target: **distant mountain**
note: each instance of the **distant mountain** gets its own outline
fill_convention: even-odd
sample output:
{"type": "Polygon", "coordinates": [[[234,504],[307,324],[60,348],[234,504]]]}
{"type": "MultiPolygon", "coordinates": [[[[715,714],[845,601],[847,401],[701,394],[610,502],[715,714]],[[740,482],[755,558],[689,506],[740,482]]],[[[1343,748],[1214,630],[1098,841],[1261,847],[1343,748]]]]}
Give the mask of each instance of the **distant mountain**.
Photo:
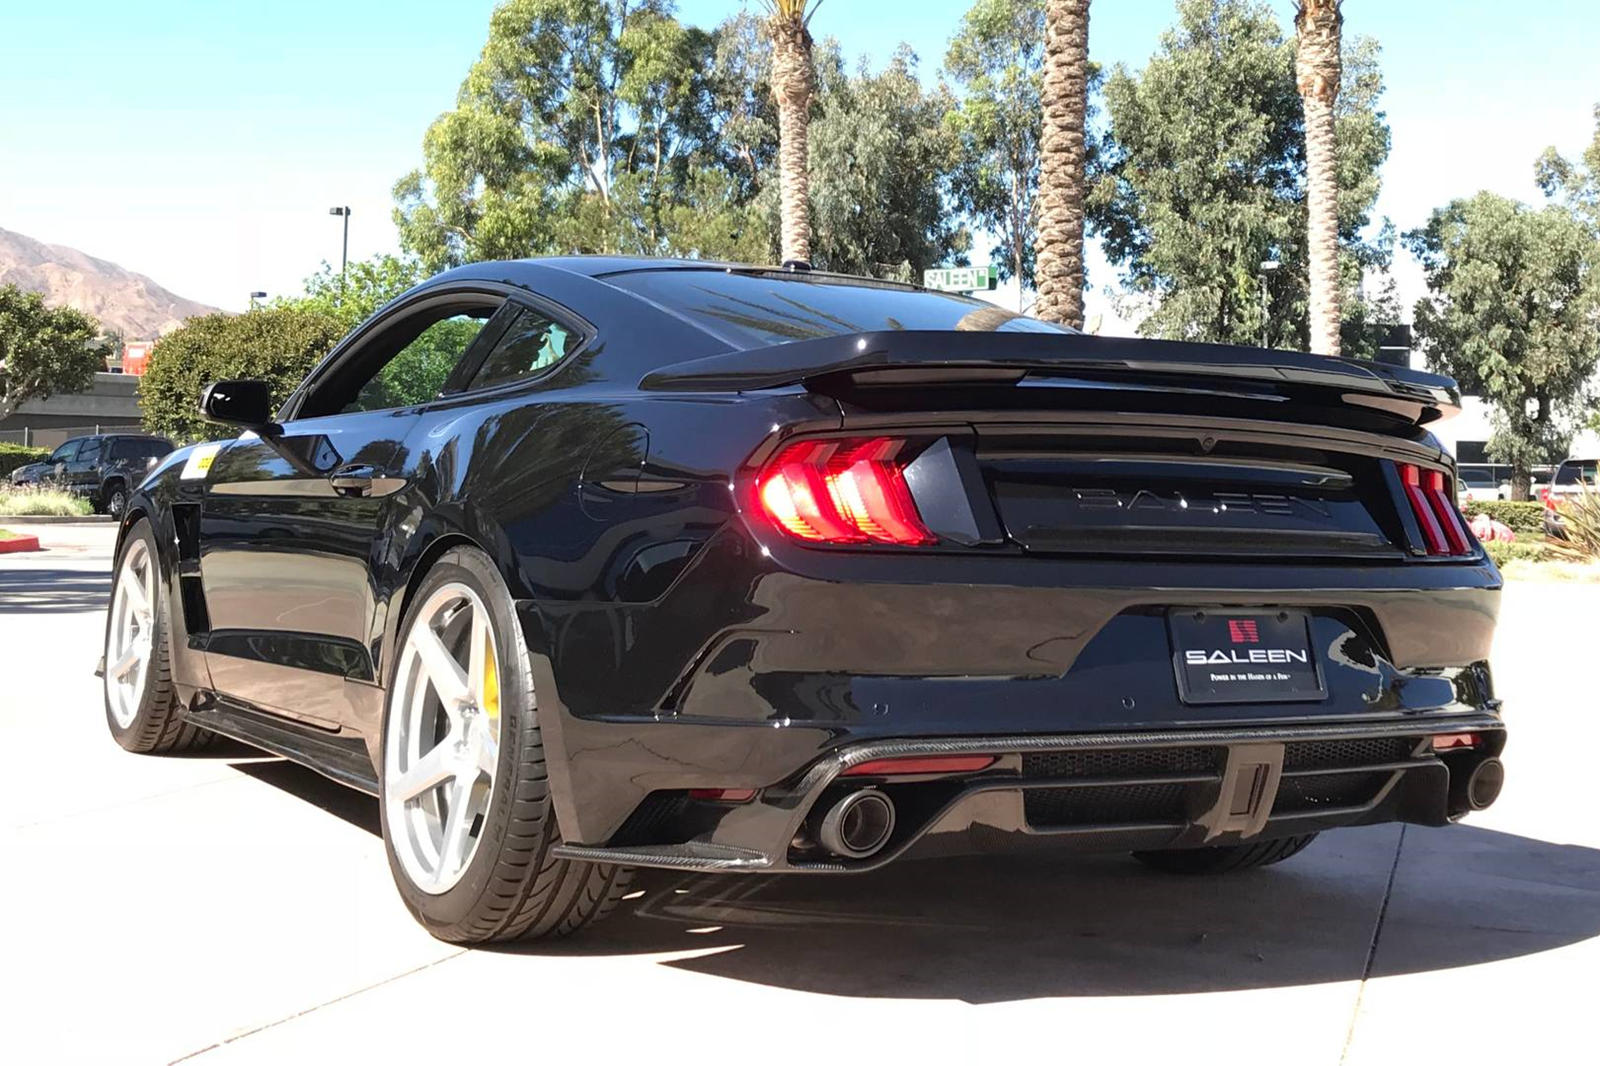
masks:
{"type": "Polygon", "coordinates": [[[17,233],[0,228],[0,284],[13,283],[24,289],[37,291],[53,306],[67,305],[94,316],[105,330],[119,330],[128,341],[153,339],[180,326],[189,317],[212,313],[219,309],[179,297],[143,275],[64,246],[46,244],[17,233]]]}

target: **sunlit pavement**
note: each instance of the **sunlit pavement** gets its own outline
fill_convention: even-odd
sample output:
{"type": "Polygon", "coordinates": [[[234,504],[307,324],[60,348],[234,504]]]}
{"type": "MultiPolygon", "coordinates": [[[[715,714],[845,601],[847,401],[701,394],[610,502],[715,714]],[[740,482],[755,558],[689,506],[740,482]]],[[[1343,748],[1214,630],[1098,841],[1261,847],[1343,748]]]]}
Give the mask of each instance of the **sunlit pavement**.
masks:
{"type": "Polygon", "coordinates": [[[1593,815],[1595,689],[1590,679],[1600,588],[1518,585],[1506,592],[1495,668],[1513,728],[1506,793],[1492,810],[1448,830],[1373,828],[1331,833],[1281,868],[1217,880],[1168,880],[1120,859],[910,863],[858,878],[748,878],[646,874],[624,911],[576,942],[468,952],[433,941],[413,925],[390,885],[372,801],[277,760],[248,756],[166,759],[126,755],[108,737],[94,668],[109,581],[109,528],[35,527],[51,551],[0,558],[0,750],[6,754],[0,834],[0,1062],[157,1062],[484,1061],[976,1061],[1370,1063],[1416,1061],[1600,1062],[1593,1003],[1600,986],[1600,820],[1593,815]]]}

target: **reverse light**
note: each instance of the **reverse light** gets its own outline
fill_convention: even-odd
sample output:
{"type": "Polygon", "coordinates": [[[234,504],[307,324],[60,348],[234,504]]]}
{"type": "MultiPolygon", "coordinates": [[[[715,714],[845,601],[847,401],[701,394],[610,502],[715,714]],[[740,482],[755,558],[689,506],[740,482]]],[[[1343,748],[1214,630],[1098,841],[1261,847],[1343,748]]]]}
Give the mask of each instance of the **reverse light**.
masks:
{"type": "Polygon", "coordinates": [[[898,458],[906,443],[903,439],[885,437],[862,440],[826,440],[797,442],[783,449],[757,479],[757,499],[768,518],[793,537],[813,543],[922,545],[936,543],[936,539],[923,523],[903,475],[904,464],[898,458]]]}
{"type": "Polygon", "coordinates": [[[1440,471],[1423,469],[1413,464],[1399,463],[1396,468],[1411,511],[1421,532],[1426,552],[1430,555],[1463,555],[1471,552],[1471,542],[1450,494],[1450,480],[1440,471]]]}
{"type": "Polygon", "coordinates": [[[909,756],[869,760],[842,771],[841,776],[903,776],[917,774],[975,772],[986,769],[996,761],[996,755],[937,755],[933,756],[909,756]]]}

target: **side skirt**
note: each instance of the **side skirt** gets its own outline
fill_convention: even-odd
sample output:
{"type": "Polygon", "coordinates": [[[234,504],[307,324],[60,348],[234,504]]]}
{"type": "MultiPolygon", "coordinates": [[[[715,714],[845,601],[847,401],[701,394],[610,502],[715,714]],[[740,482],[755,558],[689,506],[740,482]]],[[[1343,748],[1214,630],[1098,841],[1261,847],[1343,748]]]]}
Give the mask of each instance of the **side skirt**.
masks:
{"type": "Polygon", "coordinates": [[[192,708],[186,717],[196,725],[296,762],[339,783],[374,796],[379,795],[377,776],[364,741],[319,734],[272,716],[238,706],[211,701],[192,708]]]}

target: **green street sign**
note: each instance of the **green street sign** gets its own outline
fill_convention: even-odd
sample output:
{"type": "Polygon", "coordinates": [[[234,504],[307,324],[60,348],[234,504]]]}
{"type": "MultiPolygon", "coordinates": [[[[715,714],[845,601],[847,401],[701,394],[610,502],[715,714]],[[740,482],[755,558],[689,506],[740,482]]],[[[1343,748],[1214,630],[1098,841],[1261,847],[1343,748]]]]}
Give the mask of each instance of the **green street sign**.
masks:
{"type": "Polygon", "coordinates": [[[923,287],[936,290],[955,292],[969,292],[979,290],[992,290],[998,286],[998,271],[993,265],[974,267],[941,268],[925,270],[923,278],[923,287]]]}

